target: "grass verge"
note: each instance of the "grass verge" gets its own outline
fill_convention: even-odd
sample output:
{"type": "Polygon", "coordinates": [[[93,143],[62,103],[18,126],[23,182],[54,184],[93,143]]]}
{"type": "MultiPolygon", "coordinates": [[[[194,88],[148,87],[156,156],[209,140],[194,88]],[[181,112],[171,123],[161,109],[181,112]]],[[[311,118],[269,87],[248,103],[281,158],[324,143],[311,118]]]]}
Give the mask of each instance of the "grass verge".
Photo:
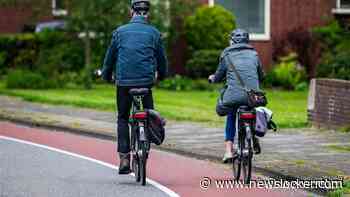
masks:
{"type": "Polygon", "coordinates": [[[328,194],[327,196],[330,197],[343,197],[350,196],[350,180],[343,182],[343,187],[329,193],[328,194]]]}
{"type": "MultiPolygon", "coordinates": [[[[215,110],[216,100],[218,96],[218,92],[202,91],[171,91],[159,89],[155,89],[154,94],[155,102],[157,110],[168,119],[184,121],[204,122],[217,126],[222,126],[224,122],[224,118],[217,117],[215,110]]],[[[108,85],[96,85],[93,90],[86,90],[78,88],[43,90],[36,90],[6,89],[3,83],[0,83],[0,94],[19,97],[27,101],[60,105],[65,105],[109,111],[115,111],[115,87],[108,85]]],[[[281,128],[286,128],[305,127],[307,120],[306,108],[307,104],[307,92],[294,92],[278,90],[267,90],[267,94],[269,101],[268,107],[274,112],[274,119],[281,128]]]]}

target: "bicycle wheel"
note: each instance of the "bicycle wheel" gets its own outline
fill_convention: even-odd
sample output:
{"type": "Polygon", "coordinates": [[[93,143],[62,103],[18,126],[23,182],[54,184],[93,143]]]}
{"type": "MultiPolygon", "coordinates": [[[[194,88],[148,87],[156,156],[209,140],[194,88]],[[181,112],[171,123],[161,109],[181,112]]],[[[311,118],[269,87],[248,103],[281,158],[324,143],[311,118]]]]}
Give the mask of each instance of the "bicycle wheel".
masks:
{"type": "Polygon", "coordinates": [[[235,159],[234,157],[233,160],[233,175],[235,180],[238,181],[240,180],[241,173],[242,161],[242,148],[243,146],[242,141],[242,137],[241,132],[239,132],[238,137],[238,151],[237,149],[238,154],[235,159]]]}
{"type": "MultiPolygon", "coordinates": [[[[243,180],[245,184],[249,184],[251,180],[252,166],[252,159],[253,155],[252,144],[251,140],[253,139],[246,139],[242,140],[247,142],[246,143],[245,150],[249,152],[246,154],[242,154],[244,155],[242,165],[243,176],[243,180]]],[[[247,130],[246,133],[251,132],[247,130]]],[[[247,127],[246,129],[251,129],[247,127]]]]}
{"type": "Polygon", "coordinates": [[[144,187],[146,184],[146,176],[147,178],[146,169],[148,153],[147,146],[145,142],[141,142],[140,145],[140,150],[139,167],[141,183],[144,187]]]}
{"type": "Polygon", "coordinates": [[[132,165],[133,171],[135,175],[135,178],[136,182],[140,182],[141,178],[140,175],[139,160],[136,154],[133,157],[132,161],[132,165]]]}
{"type": "Polygon", "coordinates": [[[140,174],[139,162],[139,158],[138,154],[139,146],[136,128],[134,127],[132,127],[131,140],[132,156],[132,169],[135,175],[135,178],[136,182],[140,182],[141,179],[140,174]]]}
{"type": "Polygon", "coordinates": [[[241,158],[239,157],[235,158],[233,160],[233,174],[234,180],[238,181],[240,180],[241,170],[241,158]]]}

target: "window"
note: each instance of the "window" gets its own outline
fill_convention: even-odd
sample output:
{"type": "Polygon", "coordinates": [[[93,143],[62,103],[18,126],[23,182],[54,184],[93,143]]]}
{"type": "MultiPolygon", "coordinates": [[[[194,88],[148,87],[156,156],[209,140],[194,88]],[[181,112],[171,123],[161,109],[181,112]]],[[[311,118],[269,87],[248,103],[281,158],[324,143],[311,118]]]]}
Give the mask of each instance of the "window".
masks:
{"type": "Polygon", "coordinates": [[[215,3],[221,5],[227,9],[233,12],[236,17],[237,26],[250,32],[251,34],[252,40],[270,40],[270,0],[215,0],[215,3]]]}
{"type": "Polygon", "coordinates": [[[55,16],[63,16],[67,15],[67,10],[65,9],[65,5],[64,0],[52,0],[52,14],[55,16]]]}
{"type": "Polygon", "coordinates": [[[337,4],[335,9],[334,9],[331,11],[335,14],[342,15],[346,15],[350,14],[350,0],[337,0],[337,4]]]}
{"type": "Polygon", "coordinates": [[[346,9],[350,9],[350,0],[339,0],[340,2],[339,3],[339,7],[337,8],[346,9]]]}

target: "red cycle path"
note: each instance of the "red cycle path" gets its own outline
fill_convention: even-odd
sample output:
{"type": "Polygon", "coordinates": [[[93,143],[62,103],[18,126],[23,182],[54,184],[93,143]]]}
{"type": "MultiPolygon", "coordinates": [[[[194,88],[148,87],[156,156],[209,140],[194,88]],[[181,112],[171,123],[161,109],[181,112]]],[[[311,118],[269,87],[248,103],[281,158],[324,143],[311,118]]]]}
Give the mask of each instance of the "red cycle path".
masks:
{"type": "MultiPolygon", "coordinates": [[[[306,196],[307,194],[299,190],[294,192],[279,191],[263,189],[216,189],[213,184],[208,190],[201,189],[199,184],[203,177],[209,177],[213,180],[218,179],[227,179],[231,178],[231,171],[225,169],[220,165],[204,161],[202,161],[160,151],[152,151],[150,157],[148,165],[148,177],[153,180],[172,190],[181,196],[199,197],[213,196],[217,197],[226,196],[237,196],[241,197],[250,196],[266,196],[270,197],[291,196],[306,196]]],[[[0,135],[2,136],[14,138],[48,146],[78,154],[115,165],[119,162],[116,156],[116,144],[110,141],[98,139],[61,132],[55,132],[46,130],[21,126],[5,122],[0,122],[0,135]]],[[[135,183],[135,188],[140,186],[135,183]]]]}

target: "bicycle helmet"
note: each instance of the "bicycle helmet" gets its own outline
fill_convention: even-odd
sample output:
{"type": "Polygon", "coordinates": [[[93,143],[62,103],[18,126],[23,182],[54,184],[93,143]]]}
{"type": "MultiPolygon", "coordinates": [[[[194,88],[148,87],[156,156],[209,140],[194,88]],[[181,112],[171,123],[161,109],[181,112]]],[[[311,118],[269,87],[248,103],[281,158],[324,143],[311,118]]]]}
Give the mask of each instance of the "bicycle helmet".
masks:
{"type": "Polygon", "coordinates": [[[231,34],[231,41],[235,44],[245,44],[249,43],[249,33],[246,31],[242,29],[238,29],[234,30],[231,34]]]}
{"type": "Polygon", "coordinates": [[[148,115],[148,135],[150,142],[151,142],[157,145],[161,145],[163,142],[165,138],[165,130],[164,126],[166,125],[166,122],[164,118],[162,118],[158,112],[154,110],[149,110],[147,111],[148,115]]]}
{"type": "Polygon", "coordinates": [[[131,7],[134,11],[139,12],[148,12],[150,8],[150,0],[131,0],[131,7]]]}

